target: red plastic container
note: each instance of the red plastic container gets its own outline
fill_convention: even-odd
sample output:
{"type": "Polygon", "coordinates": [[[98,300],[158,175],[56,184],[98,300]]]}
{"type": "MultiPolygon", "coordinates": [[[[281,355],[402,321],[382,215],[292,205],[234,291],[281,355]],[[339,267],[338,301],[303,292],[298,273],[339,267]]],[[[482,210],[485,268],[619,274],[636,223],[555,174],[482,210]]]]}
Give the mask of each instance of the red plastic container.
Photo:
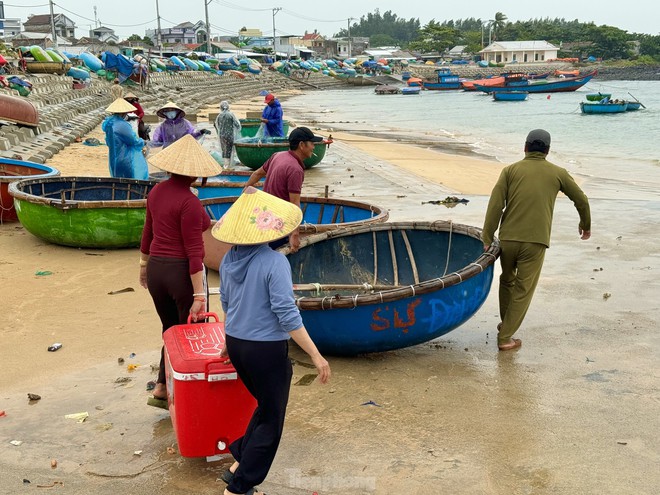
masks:
{"type": "Polygon", "coordinates": [[[256,401],[247,390],[230,363],[224,364],[227,359],[219,356],[225,344],[224,324],[219,322],[217,314],[209,313],[205,317],[215,318],[216,322],[186,324],[173,326],[164,333],[166,375],[169,409],[181,456],[187,457],[210,457],[229,452],[228,447],[231,442],[242,436],[256,406],[256,401]]]}

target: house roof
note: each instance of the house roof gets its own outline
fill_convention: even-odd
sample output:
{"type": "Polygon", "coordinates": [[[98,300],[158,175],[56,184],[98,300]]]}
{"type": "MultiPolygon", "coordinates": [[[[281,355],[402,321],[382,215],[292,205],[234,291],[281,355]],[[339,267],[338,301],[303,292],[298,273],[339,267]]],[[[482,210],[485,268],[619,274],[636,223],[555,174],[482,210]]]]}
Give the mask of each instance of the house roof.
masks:
{"type": "Polygon", "coordinates": [[[315,40],[323,37],[322,36],[322,35],[318,33],[313,33],[305,33],[302,38],[304,40],[315,40]]]}
{"type": "Polygon", "coordinates": [[[543,40],[537,40],[535,41],[497,41],[492,43],[481,51],[483,52],[510,51],[535,50],[539,51],[550,50],[557,50],[559,48],[543,40]]]}
{"type": "Polygon", "coordinates": [[[194,24],[188,21],[185,21],[173,27],[176,28],[190,28],[194,27],[194,24]]]}
{"type": "Polygon", "coordinates": [[[110,32],[114,33],[114,31],[113,29],[102,26],[99,26],[99,27],[92,29],[92,31],[97,32],[110,32]]]}

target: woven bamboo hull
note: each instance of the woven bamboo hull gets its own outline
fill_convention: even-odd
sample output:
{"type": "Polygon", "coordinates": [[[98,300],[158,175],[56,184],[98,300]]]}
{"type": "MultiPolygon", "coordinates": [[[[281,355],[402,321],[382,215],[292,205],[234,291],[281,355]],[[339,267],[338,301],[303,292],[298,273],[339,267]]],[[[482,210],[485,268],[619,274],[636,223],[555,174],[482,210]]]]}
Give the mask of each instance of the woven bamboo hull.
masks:
{"type": "Polygon", "coordinates": [[[302,247],[296,254],[283,249],[290,262],[297,301],[305,326],[321,352],[336,355],[352,355],[403,348],[429,341],[450,332],[471,318],[481,306],[489,293],[493,277],[493,265],[499,253],[499,247],[495,244],[487,253],[483,252],[480,229],[446,222],[418,222],[414,223],[379,224],[349,228],[307,237],[301,241],[302,247]],[[319,284],[325,289],[320,292],[299,289],[319,284]],[[371,292],[360,287],[364,283],[372,284],[377,289],[371,292]]]}
{"type": "Polygon", "coordinates": [[[8,190],[10,183],[29,178],[41,178],[58,176],[59,172],[57,169],[47,166],[31,162],[6,159],[0,159],[0,224],[7,222],[14,222],[18,220],[13,200],[8,190]]]}
{"type": "MultiPolygon", "coordinates": [[[[254,170],[259,168],[274,154],[281,151],[286,151],[290,148],[287,138],[276,138],[271,142],[244,141],[235,142],[235,147],[237,156],[242,164],[254,170]]],[[[316,143],[314,150],[314,155],[308,159],[304,160],[305,169],[311,168],[321,162],[325,155],[327,147],[333,142],[327,139],[322,142],[316,143]]]]}
{"type": "Polygon", "coordinates": [[[0,94],[0,120],[7,121],[32,127],[39,126],[39,116],[37,108],[29,101],[24,98],[0,94]]]}
{"type": "Polygon", "coordinates": [[[146,196],[156,182],[127,179],[83,177],[59,177],[42,179],[28,179],[10,184],[9,193],[13,196],[18,218],[26,229],[35,236],[52,243],[67,246],[82,248],[116,248],[135,247],[139,245],[146,214],[146,196]]]}
{"type": "MultiPolygon", "coordinates": [[[[390,214],[384,208],[368,203],[331,198],[301,197],[301,208],[303,212],[303,220],[300,229],[301,235],[306,235],[353,226],[385,222],[390,214]]],[[[210,230],[204,233],[205,258],[203,263],[209,268],[217,270],[223,257],[231,246],[217,240],[211,235],[210,230]]],[[[201,201],[214,224],[224,214],[238,197],[225,197],[201,201]]]]}
{"type": "MultiPolygon", "coordinates": [[[[250,178],[251,172],[235,171],[224,171],[220,174],[210,178],[204,185],[199,181],[194,182],[191,186],[195,188],[198,199],[208,199],[234,197],[239,196],[242,192],[245,184],[250,178]]],[[[149,179],[159,181],[165,180],[170,176],[165,172],[156,172],[149,175],[149,179]]],[[[264,183],[260,181],[253,186],[261,190],[264,183]]]]}
{"type": "MultiPolygon", "coordinates": [[[[255,137],[261,125],[261,119],[240,119],[241,127],[241,137],[255,137]]],[[[283,121],[283,130],[284,136],[288,135],[290,127],[290,123],[287,121],[283,121]]]]}
{"type": "Polygon", "coordinates": [[[40,73],[55,74],[66,74],[71,67],[71,63],[59,62],[54,62],[26,61],[26,71],[30,73],[36,74],[40,73]]]}

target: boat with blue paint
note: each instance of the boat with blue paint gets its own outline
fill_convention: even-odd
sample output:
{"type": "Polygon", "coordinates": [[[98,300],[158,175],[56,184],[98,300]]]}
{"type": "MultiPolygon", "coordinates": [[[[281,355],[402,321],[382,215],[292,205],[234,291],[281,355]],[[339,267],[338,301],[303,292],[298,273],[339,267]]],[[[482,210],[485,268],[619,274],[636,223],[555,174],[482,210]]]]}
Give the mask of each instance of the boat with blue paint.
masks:
{"type": "Polygon", "coordinates": [[[490,292],[495,263],[500,251],[498,242],[493,243],[484,253],[480,229],[447,221],[373,224],[331,231],[302,238],[300,249],[294,254],[287,245],[280,249],[287,257],[291,266],[296,299],[305,327],[321,352],[334,355],[351,355],[392,350],[424,343],[446,334],[469,320],[483,304],[490,292]]]}
{"type": "Polygon", "coordinates": [[[606,102],[595,102],[589,101],[580,103],[581,112],[585,114],[605,114],[622,113],[626,112],[628,105],[627,101],[611,100],[606,102]]]}
{"type": "Polygon", "coordinates": [[[512,91],[508,92],[494,92],[493,97],[494,101],[523,101],[527,100],[529,92],[525,91],[512,91]]]}
{"type": "Polygon", "coordinates": [[[18,220],[17,214],[14,205],[14,201],[8,190],[10,183],[31,178],[43,178],[59,176],[60,172],[56,168],[28,161],[16,160],[4,158],[0,158],[0,224],[7,222],[14,222],[18,220]]]}
{"type": "Polygon", "coordinates": [[[453,73],[447,68],[436,69],[437,82],[422,81],[422,86],[428,90],[457,90],[462,88],[461,81],[459,75],[453,73]]]}

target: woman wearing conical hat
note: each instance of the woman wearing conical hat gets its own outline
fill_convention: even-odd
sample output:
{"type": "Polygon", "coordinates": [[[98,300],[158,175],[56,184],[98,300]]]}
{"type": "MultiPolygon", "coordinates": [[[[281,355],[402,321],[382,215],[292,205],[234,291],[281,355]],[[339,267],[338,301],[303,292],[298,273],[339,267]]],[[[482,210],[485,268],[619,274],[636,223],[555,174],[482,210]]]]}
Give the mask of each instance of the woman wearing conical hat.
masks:
{"type": "Polygon", "coordinates": [[[140,179],[144,180],[148,179],[148,166],[142,151],[145,144],[144,140],[138,137],[131,126],[126,120],[128,114],[136,111],[135,107],[127,102],[122,98],[118,98],[105,110],[112,114],[102,122],[102,129],[105,133],[109,154],[109,163],[110,175],[114,177],[140,179]]]}
{"type": "MultiPolygon", "coordinates": [[[[149,290],[162,324],[162,333],[174,325],[186,323],[189,315],[196,321],[197,315],[206,310],[207,297],[205,283],[203,232],[209,228],[210,220],[199,199],[191,191],[190,186],[197,178],[214,176],[222,172],[222,168],[192,136],[187,135],[148,160],[150,164],[172,174],[169,178],[153,187],[147,198],[146,217],[141,241],[140,274],[140,284],[149,290]]],[[[163,354],[161,351],[160,369],[153,395],[155,399],[167,400],[163,354]]]]}
{"type": "Polygon", "coordinates": [[[204,134],[208,134],[212,133],[208,129],[196,130],[192,123],[185,118],[185,111],[174,103],[170,101],[157,111],[157,115],[165,120],[157,127],[154,133],[152,141],[152,146],[161,146],[165,148],[169,146],[176,141],[186,135],[192,135],[195,139],[204,134]]]}
{"type": "Polygon", "coordinates": [[[236,462],[221,477],[228,485],[223,495],[248,494],[263,494],[255,487],[266,478],[277,451],[282,434],[292,375],[292,369],[288,354],[288,342],[291,337],[310,357],[318,372],[320,383],[326,383],[330,377],[330,366],[319,352],[306,330],[295,302],[290,265],[284,255],[272,249],[268,243],[287,236],[298,227],[302,219],[302,212],[298,206],[249,186],[213,228],[212,235],[218,240],[233,245],[222,261],[220,268],[220,299],[225,316],[226,352],[243,383],[257,401],[257,407],[243,436],[232,443],[229,448],[236,462]]]}
{"type": "Polygon", "coordinates": [[[144,123],[143,118],[145,113],[139,101],[139,97],[133,93],[129,92],[122,97],[130,104],[136,108],[135,116],[136,115],[138,119],[138,136],[146,141],[149,140],[149,132],[146,125],[144,123]]]}

